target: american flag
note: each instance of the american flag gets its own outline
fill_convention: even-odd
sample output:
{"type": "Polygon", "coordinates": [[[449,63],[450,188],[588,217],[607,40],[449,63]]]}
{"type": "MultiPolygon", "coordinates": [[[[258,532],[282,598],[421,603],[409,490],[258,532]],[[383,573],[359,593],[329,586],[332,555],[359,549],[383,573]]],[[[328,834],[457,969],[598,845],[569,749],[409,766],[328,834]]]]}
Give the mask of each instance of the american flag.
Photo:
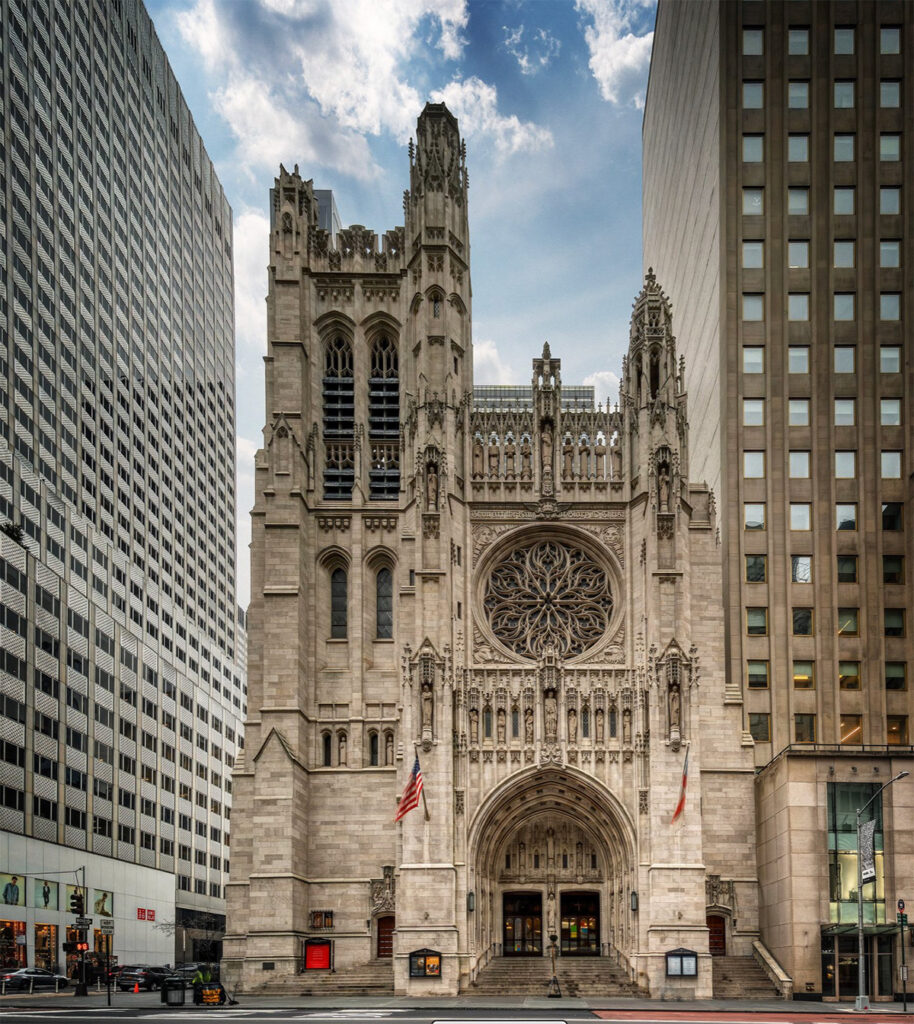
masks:
{"type": "Polygon", "coordinates": [[[675,823],[684,810],[686,798],[686,792],[688,776],[688,765],[689,751],[687,747],[684,763],[680,794],[679,799],[671,820],[671,824],[675,823]]]}
{"type": "Polygon", "coordinates": [[[410,811],[418,806],[423,788],[423,781],[418,756],[417,755],[406,786],[403,792],[394,821],[399,821],[410,811]]]}

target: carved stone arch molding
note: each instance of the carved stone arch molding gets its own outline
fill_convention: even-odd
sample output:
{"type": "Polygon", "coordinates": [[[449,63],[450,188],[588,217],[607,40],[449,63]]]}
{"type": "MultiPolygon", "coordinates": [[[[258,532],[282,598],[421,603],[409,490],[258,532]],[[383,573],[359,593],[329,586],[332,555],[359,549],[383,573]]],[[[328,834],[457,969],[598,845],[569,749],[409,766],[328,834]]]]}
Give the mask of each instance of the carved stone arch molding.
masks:
{"type": "Polygon", "coordinates": [[[348,572],[351,567],[351,560],[349,552],[344,548],[338,545],[331,545],[319,550],[317,557],[317,563],[320,568],[329,571],[339,567],[344,569],[348,572]]]}
{"type": "Polygon", "coordinates": [[[623,626],[625,605],[622,572],[615,554],[583,530],[556,524],[524,525],[497,538],[482,554],[475,577],[474,618],[481,635],[508,660],[534,665],[549,645],[561,661],[570,664],[589,659],[613,643],[623,626]]]}

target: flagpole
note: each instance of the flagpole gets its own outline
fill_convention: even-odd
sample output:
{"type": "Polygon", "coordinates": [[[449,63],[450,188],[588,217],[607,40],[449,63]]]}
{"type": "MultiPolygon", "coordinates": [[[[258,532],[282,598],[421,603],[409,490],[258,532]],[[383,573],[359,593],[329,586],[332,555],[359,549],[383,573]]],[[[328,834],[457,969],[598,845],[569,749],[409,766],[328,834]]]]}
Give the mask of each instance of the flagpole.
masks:
{"type": "MultiPolygon", "coordinates": [[[[426,822],[430,820],[430,815],[428,809],[425,793],[424,778],[423,781],[423,786],[421,792],[422,799],[426,822]]],[[[419,756],[418,751],[419,749],[418,744],[414,744],[415,754],[418,763],[419,756]]]]}

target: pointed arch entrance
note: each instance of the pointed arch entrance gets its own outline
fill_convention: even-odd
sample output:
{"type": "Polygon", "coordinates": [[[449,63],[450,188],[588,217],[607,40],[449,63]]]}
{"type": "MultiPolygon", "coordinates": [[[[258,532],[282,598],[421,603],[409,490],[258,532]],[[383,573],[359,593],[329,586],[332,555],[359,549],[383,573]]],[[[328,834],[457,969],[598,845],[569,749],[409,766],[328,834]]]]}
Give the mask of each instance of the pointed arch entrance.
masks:
{"type": "Polygon", "coordinates": [[[634,827],[626,810],[606,786],[572,766],[552,765],[522,770],[490,793],[472,819],[468,834],[470,885],[476,891],[475,946],[482,956],[547,956],[553,934],[560,956],[630,955],[635,936],[628,894],[633,888],[636,866],[634,827]]]}

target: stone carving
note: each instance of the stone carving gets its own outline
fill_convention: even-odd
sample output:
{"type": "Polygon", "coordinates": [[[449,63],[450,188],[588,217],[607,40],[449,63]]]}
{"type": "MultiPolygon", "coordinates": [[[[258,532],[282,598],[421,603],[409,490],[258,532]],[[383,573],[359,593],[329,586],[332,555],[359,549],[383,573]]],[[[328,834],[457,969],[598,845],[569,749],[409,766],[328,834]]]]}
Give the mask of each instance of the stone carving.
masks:
{"type": "Polygon", "coordinates": [[[720,875],[711,874],[706,877],[706,902],[708,906],[728,907],[732,910],[736,910],[735,883],[731,880],[722,879],[720,875]]]}
{"type": "Polygon", "coordinates": [[[473,443],[472,458],[472,475],[474,479],[482,479],[484,468],[484,451],[482,442],[479,438],[475,438],[473,443]]]}
{"type": "Polygon", "coordinates": [[[545,730],[545,739],[546,743],[553,743],[556,741],[557,725],[557,702],[554,694],[548,694],[545,699],[544,704],[545,730]]]}
{"type": "Polygon", "coordinates": [[[632,740],[632,736],[631,709],[627,707],[623,709],[622,718],[622,732],[623,744],[630,747],[632,740]]]}
{"type": "Polygon", "coordinates": [[[423,737],[426,733],[430,734],[432,729],[434,699],[432,685],[430,682],[423,682],[421,696],[421,722],[423,737]]]}
{"type": "Polygon", "coordinates": [[[335,529],[342,530],[348,530],[350,525],[350,516],[319,516],[317,519],[318,527],[325,532],[329,532],[335,529]]]}
{"type": "Polygon", "coordinates": [[[479,724],[479,714],[477,708],[471,708],[469,711],[469,733],[470,731],[469,742],[473,745],[478,744],[478,738],[479,732],[478,728],[479,724]]]}
{"type": "Polygon", "coordinates": [[[645,814],[648,812],[648,790],[642,789],[639,793],[639,809],[640,813],[645,814]]]}
{"type": "Polygon", "coordinates": [[[569,743],[575,743],[577,740],[577,713],[575,708],[571,707],[568,711],[567,718],[567,726],[568,730],[567,739],[569,743]]]}
{"type": "Polygon", "coordinates": [[[436,462],[430,460],[427,466],[426,477],[426,497],[427,509],[430,511],[438,511],[438,492],[439,486],[438,467],[436,462]]]}
{"type": "Polygon", "coordinates": [[[422,520],[423,532],[423,536],[428,539],[438,539],[440,531],[439,515],[436,513],[428,513],[423,515],[422,520]]]}
{"type": "Polygon", "coordinates": [[[370,890],[370,908],[372,916],[387,912],[393,912],[395,908],[395,881],[391,876],[383,879],[372,879],[370,890]]]}
{"type": "Polygon", "coordinates": [[[506,712],[504,708],[498,708],[496,718],[497,739],[498,745],[504,745],[506,741],[506,712]]]}
{"type": "Polygon", "coordinates": [[[474,524],[473,529],[474,555],[474,559],[478,561],[479,556],[483,550],[487,547],[499,536],[512,528],[510,525],[502,525],[474,524]]]}
{"type": "Polygon", "coordinates": [[[464,813],[464,790],[455,790],[455,813],[460,814],[464,813]]]}
{"type": "Polygon", "coordinates": [[[507,647],[523,657],[539,657],[551,646],[559,657],[575,657],[603,639],[609,625],[613,604],[607,571],[582,550],[558,540],[538,540],[514,549],[495,565],[486,584],[484,607],[492,632],[507,647]]]}
{"type": "Polygon", "coordinates": [[[603,708],[598,708],[595,714],[595,741],[597,745],[602,745],[604,742],[605,726],[605,714],[603,708]]]}
{"type": "Polygon", "coordinates": [[[531,746],[534,742],[534,713],[532,708],[527,707],[524,712],[524,736],[526,745],[531,746]]]}
{"type": "Polygon", "coordinates": [[[668,463],[662,462],[658,469],[658,489],[659,507],[661,512],[668,512],[670,500],[670,473],[668,463]]]}
{"type": "Polygon", "coordinates": [[[520,452],[521,458],[521,479],[529,481],[532,477],[532,449],[529,436],[525,435],[522,439],[520,452]]]}

